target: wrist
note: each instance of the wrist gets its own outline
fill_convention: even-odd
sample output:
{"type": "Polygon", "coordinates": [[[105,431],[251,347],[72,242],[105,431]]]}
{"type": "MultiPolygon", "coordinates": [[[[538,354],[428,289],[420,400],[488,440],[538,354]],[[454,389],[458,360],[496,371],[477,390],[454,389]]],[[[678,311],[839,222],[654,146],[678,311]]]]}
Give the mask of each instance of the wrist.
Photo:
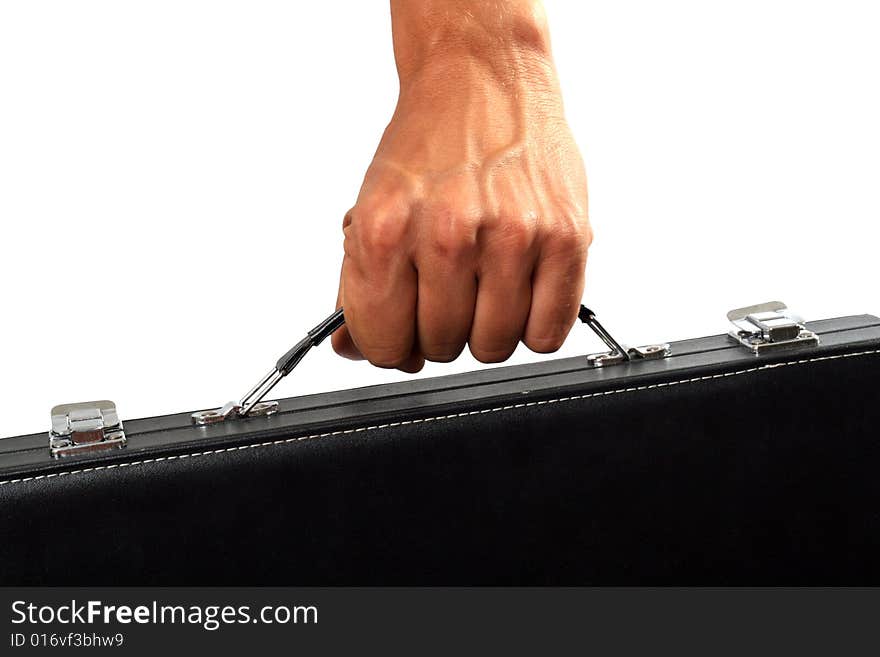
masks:
{"type": "Polygon", "coordinates": [[[505,83],[511,79],[525,76],[556,85],[546,19],[541,3],[536,0],[506,0],[502,2],[485,2],[481,0],[391,0],[394,51],[402,89],[426,77],[440,76],[445,78],[470,77],[476,72],[505,83]]]}

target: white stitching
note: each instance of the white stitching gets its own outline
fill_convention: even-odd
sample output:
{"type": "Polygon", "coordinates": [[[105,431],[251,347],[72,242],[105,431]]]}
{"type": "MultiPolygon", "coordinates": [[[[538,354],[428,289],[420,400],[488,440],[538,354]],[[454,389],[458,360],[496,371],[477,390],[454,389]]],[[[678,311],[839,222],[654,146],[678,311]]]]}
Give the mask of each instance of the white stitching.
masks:
{"type": "Polygon", "coordinates": [[[317,439],[434,421],[439,421],[487,413],[493,413],[534,406],[580,400],[607,395],[628,393],[747,374],[783,367],[847,358],[880,354],[880,349],[875,350],[778,363],[773,363],[747,369],[675,381],[599,392],[548,400],[521,403],[486,409],[462,412],[448,415],[402,421],[284,439],[193,453],[154,458],[103,466],[98,466],[29,477],[0,481],[0,486],[61,477],[119,468],[125,468],[188,458],[192,458],[237,451],[288,444],[304,440],[317,439]]]}

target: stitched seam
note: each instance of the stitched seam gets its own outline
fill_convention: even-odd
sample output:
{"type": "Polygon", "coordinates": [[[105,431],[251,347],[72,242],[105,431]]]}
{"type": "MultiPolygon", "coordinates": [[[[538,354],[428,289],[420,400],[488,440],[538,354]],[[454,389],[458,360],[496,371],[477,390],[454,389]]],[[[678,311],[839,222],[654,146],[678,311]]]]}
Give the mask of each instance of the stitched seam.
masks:
{"type": "Polygon", "coordinates": [[[201,457],[225,453],[283,445],[301,441],[319,439],[409,425],[446,420],[489,413],[496,413],[522,408],[568,402],[610,395],[622,394],[695,383],[765,371],[779,368],[849,358],[880,354],[880,349],[866,351],[770,364],[730,372],[646,385],[530,402],[526,402],[491,408],[458,413],[361,427],[225,448],[121,463],[0,481],[0,486],[122,468],[126,468],[183,459],[201,457]]]}

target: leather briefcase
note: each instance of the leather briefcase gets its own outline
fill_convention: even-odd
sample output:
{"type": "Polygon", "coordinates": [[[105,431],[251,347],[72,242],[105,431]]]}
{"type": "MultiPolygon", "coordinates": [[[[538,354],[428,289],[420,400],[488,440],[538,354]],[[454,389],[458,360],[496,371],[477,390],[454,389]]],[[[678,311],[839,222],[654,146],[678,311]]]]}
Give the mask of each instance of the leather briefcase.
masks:
{"type": "Polygon", "coordinates": [[[0,439],[0,564],[2,584],[306,585],[631,584],[880,584],[880,319],[865,315],[803,323],[779,302],[733,311],[730,334],[629,349],[618,344],[587,310],[583,316],[610,347],[606,353],[254,404],[247,414],[222,409],[121,421],[111,401],[66,405],[53,409],[52,432],[0,439]]]}

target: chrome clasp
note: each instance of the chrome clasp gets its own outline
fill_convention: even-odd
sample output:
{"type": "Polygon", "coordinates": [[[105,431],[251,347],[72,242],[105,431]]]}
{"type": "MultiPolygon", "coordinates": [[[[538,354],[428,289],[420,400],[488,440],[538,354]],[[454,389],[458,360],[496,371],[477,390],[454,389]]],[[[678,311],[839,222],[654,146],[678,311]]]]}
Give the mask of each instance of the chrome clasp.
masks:
{"type": "Polygon", "coordinates": [[[817,346],[819,342],[819,336],[806,328],[801,318],[790,311],[784,303],[777,301],[765,303],[733,310],[726,314],[734,328],[728,334],[743,346],[758,354],[785,349],[794,349],[817,346]]]}
{"type": "Polygon", "coordinates": [[[76,453],[123,447],[127,440],[114,403],[108,400],[59,405],[51,410],[50,450],[53,457],[61,457],[76,453]]]}

